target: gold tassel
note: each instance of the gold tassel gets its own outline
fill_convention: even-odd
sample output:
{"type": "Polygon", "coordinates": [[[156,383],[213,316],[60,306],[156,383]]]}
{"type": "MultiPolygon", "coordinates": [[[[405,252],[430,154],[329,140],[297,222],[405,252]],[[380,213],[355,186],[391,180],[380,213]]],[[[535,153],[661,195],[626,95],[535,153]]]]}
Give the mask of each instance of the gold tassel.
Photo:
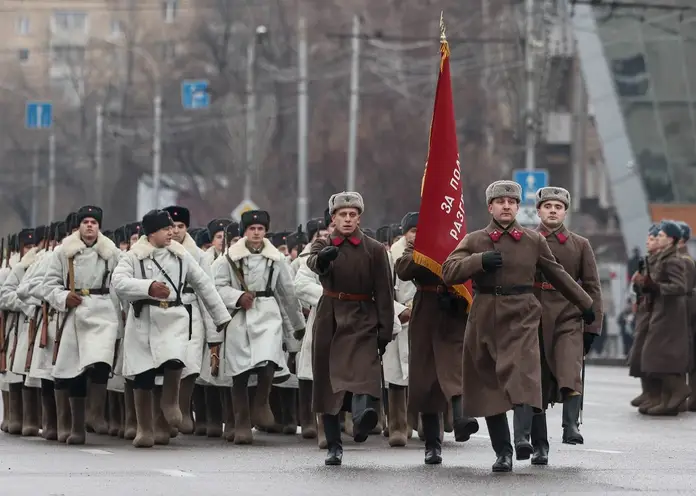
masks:
{"type": "MultiPolygon", "coordinates": [[[[442,266],[431,258],[417,251],[413,251],[413,259],[415,263],[426,268],[441,278],[442,276],[442,266]]],[[[457,293],[465,299],[466,299],[470,305],[472,301],[472,297],[465,285],[454,285],[453,287],[457,293]]]]}

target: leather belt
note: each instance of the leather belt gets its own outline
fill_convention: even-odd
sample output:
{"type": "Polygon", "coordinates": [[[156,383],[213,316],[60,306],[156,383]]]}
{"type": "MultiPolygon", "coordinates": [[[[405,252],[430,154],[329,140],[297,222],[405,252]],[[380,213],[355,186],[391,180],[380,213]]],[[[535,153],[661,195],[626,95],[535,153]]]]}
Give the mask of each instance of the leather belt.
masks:
{"type": "Polygon", "coordinates": [[[533,292],[534,286],[528,285],[520,285],[516,286],[477,286],[474,288],[477,293],[482,294],[488,294],[498,296],[508,296],[519,295],[533,292]]]}
{"type": "Polygon", "coordinates": [[[266,290],[262,291],[252,291],[252,294],[256,297],[273,297],[274,295],[273,291],[271,290],[266,290]]]}
{"type": "Polygon", "coordinates": [[[556,291],[556,288],[551,284],[547,282],[535,282],[534,284],[534,288],[539,289],[543,291],[556,291]]]}
{"type": "Polygon", "coordinates": [[[331,298],[336,299],[343,301],[372,301],[373,299],[372,295],[362,294],[355,294],[340,292],[336,292],[325,289],[323,291],[323,295],[331,298]]]}
{"type": "Polygon", "coordinates": [[[447,286],[443,285],[416,285],[418,291],[428,292],[440,294],[449,294],[463,299],[464,298],[455,291],[447,286]]]}
{"type": "Polygon", "coordinates": [[[75,289],[76,293],[82,296],[97,295],[106,295],[110,294],[110,290],[107,286],[107,288],[95,288],[91,289],[87,288],[81,289],[75,289]]]}
{"type": "Polygon", "coordinates": [[[165,309],[169,308],[174,307],[182,306],[184,304],[180,301],[163,301],[151,299],[145,299],[143,300],[139,300],[139,302],[145,305],[154,306],[165,309]]]}
{"type": "Polygon", "coordinates": [[[195,292],[193,288],[191,287],[187,287],[183,289],[182,294],[195,294],[195,292]]]}

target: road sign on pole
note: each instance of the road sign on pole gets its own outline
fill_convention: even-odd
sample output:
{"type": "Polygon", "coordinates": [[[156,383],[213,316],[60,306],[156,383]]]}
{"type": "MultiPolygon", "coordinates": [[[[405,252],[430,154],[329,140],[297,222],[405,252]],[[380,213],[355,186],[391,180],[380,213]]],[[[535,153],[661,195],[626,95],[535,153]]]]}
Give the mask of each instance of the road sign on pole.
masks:
{"type": "Polygon", "coordinates": [[[245,212],[258,209],[258,207],[252,200],[246,199],[239,204],[231,213],[232,219],[240,223],[242,214],[245,212]]]}
{"type": "Polygon", "coordinates": [[[195,109],[208,108],[210,105],[210,95],[208,89],[209,83],[205,80],[184,80],[181,85],[181,95],[183,108],[188,109],[195,109]]]}
{"type": "Polygon", "coordinates": [[[541,222],[538,216],[537,211],[535,205],[530,205],[520,205],[520,207],[516,219],[519,224],[524,227],[533,228],[537,227],[541,222]]]}
{"type": "Polygon", "coordinates": [[[513,170],[513,180],[522,186],[522,199],[521,203],[526,204],[535,204],[536,192],[539,188],[547,187],[549,184],[549,175],[547,170],[539,169],[529,170],[521,169],[513,170]]]}
{"type": "Polygon", "coordinates": [[[27,129],[48,129],[52,127],[52,103],[48,102],[26,102],[25,121],[25,125],[27,129]]]}

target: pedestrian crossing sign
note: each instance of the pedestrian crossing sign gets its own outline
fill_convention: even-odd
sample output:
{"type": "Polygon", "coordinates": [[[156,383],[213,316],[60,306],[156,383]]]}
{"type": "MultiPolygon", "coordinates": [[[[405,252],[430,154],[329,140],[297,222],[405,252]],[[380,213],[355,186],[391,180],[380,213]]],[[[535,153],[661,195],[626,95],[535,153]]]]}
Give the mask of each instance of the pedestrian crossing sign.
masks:
{"type": "Polygon", "coordinates": [[[239,204],[231,213],[232,219],[238,222],[241,221],[241,217],[244,213],[252,210],[256,210],[259,208],[252,200],[246,199],[239,204]]]}

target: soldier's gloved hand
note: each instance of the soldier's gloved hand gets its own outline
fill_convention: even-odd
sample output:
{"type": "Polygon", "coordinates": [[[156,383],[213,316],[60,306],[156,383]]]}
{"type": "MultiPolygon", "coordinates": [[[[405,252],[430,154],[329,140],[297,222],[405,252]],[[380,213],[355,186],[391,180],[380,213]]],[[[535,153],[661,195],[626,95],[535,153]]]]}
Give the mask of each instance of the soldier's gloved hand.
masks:
{"type": "Polygon", "coordinates": [[[297,353],[291,352],[288,357],[287,364],[289,370],[291,374],[296,374],[296,357],[297,353]]]}
{"type": "Polygon", "coordinates": [[[338,247],[332,246],[326,246],[320,250],[317,256],[317,264],[320,270],[327,270],[331,262],[335,260],[338,256],[339,251],[338,247]]]}
{"type": "Polygon", "coordinates": [[[379,356],[383,356],[386,350],[387,345],[392,341],[378,336],[378,346],[379,356]]]}
{"type": "Polygon", "coordinates": [[[74,292],[70,292],[67,297],[66,300],[66,306],[69,308],[74,308],[80,305],[82,301],[82,297],[76,293],[74,292]]]}
{"type": "Polygon", "coordinates": [[[237,302],[237,305],[245,310],[248,310],[252,308],[254,298],[253,294],[249,293],[250,292],[245,292],[240,297],[237,302]]]}
{"type": "Polygon", "coordinates": [[[492,272],[503,266],[502,254],[497,251],[489,251],[482,254],[482,267],[485,272],[492,272]]]}
{"type": "Polygon", "coordinates": [[[150,286],[148,293],[152,298],[161,299],[163,300],[169,297],[170,291],[166,284],[162,282],[153,282],[150,286]]]}
{"type": "Polygon", "coordinates": [[[399,314],[398,317],[399,320],[402,325],[407,323],[410,321],[411,315],[411,309],[407,308],[399,314]]]}
{"type": "Polygon", "coordinates": [[[584,322],[586,325],[590,325],[595,321],[596,317],[594,311],[590,308],[587,309],[582,311],[582,318],[584,322]]]}
{"type": "Polygon", "coordinates": [[[293,336],[296,340],[300,341],[304,338],[306,330],[305,329],[301,329],[293,332],[293,336]]]}
{"type": "Polygon", "coordinates": [[[592,333],[584,333],[583,336],[584,355],[588,354],[597,335],[592,333]]]}

